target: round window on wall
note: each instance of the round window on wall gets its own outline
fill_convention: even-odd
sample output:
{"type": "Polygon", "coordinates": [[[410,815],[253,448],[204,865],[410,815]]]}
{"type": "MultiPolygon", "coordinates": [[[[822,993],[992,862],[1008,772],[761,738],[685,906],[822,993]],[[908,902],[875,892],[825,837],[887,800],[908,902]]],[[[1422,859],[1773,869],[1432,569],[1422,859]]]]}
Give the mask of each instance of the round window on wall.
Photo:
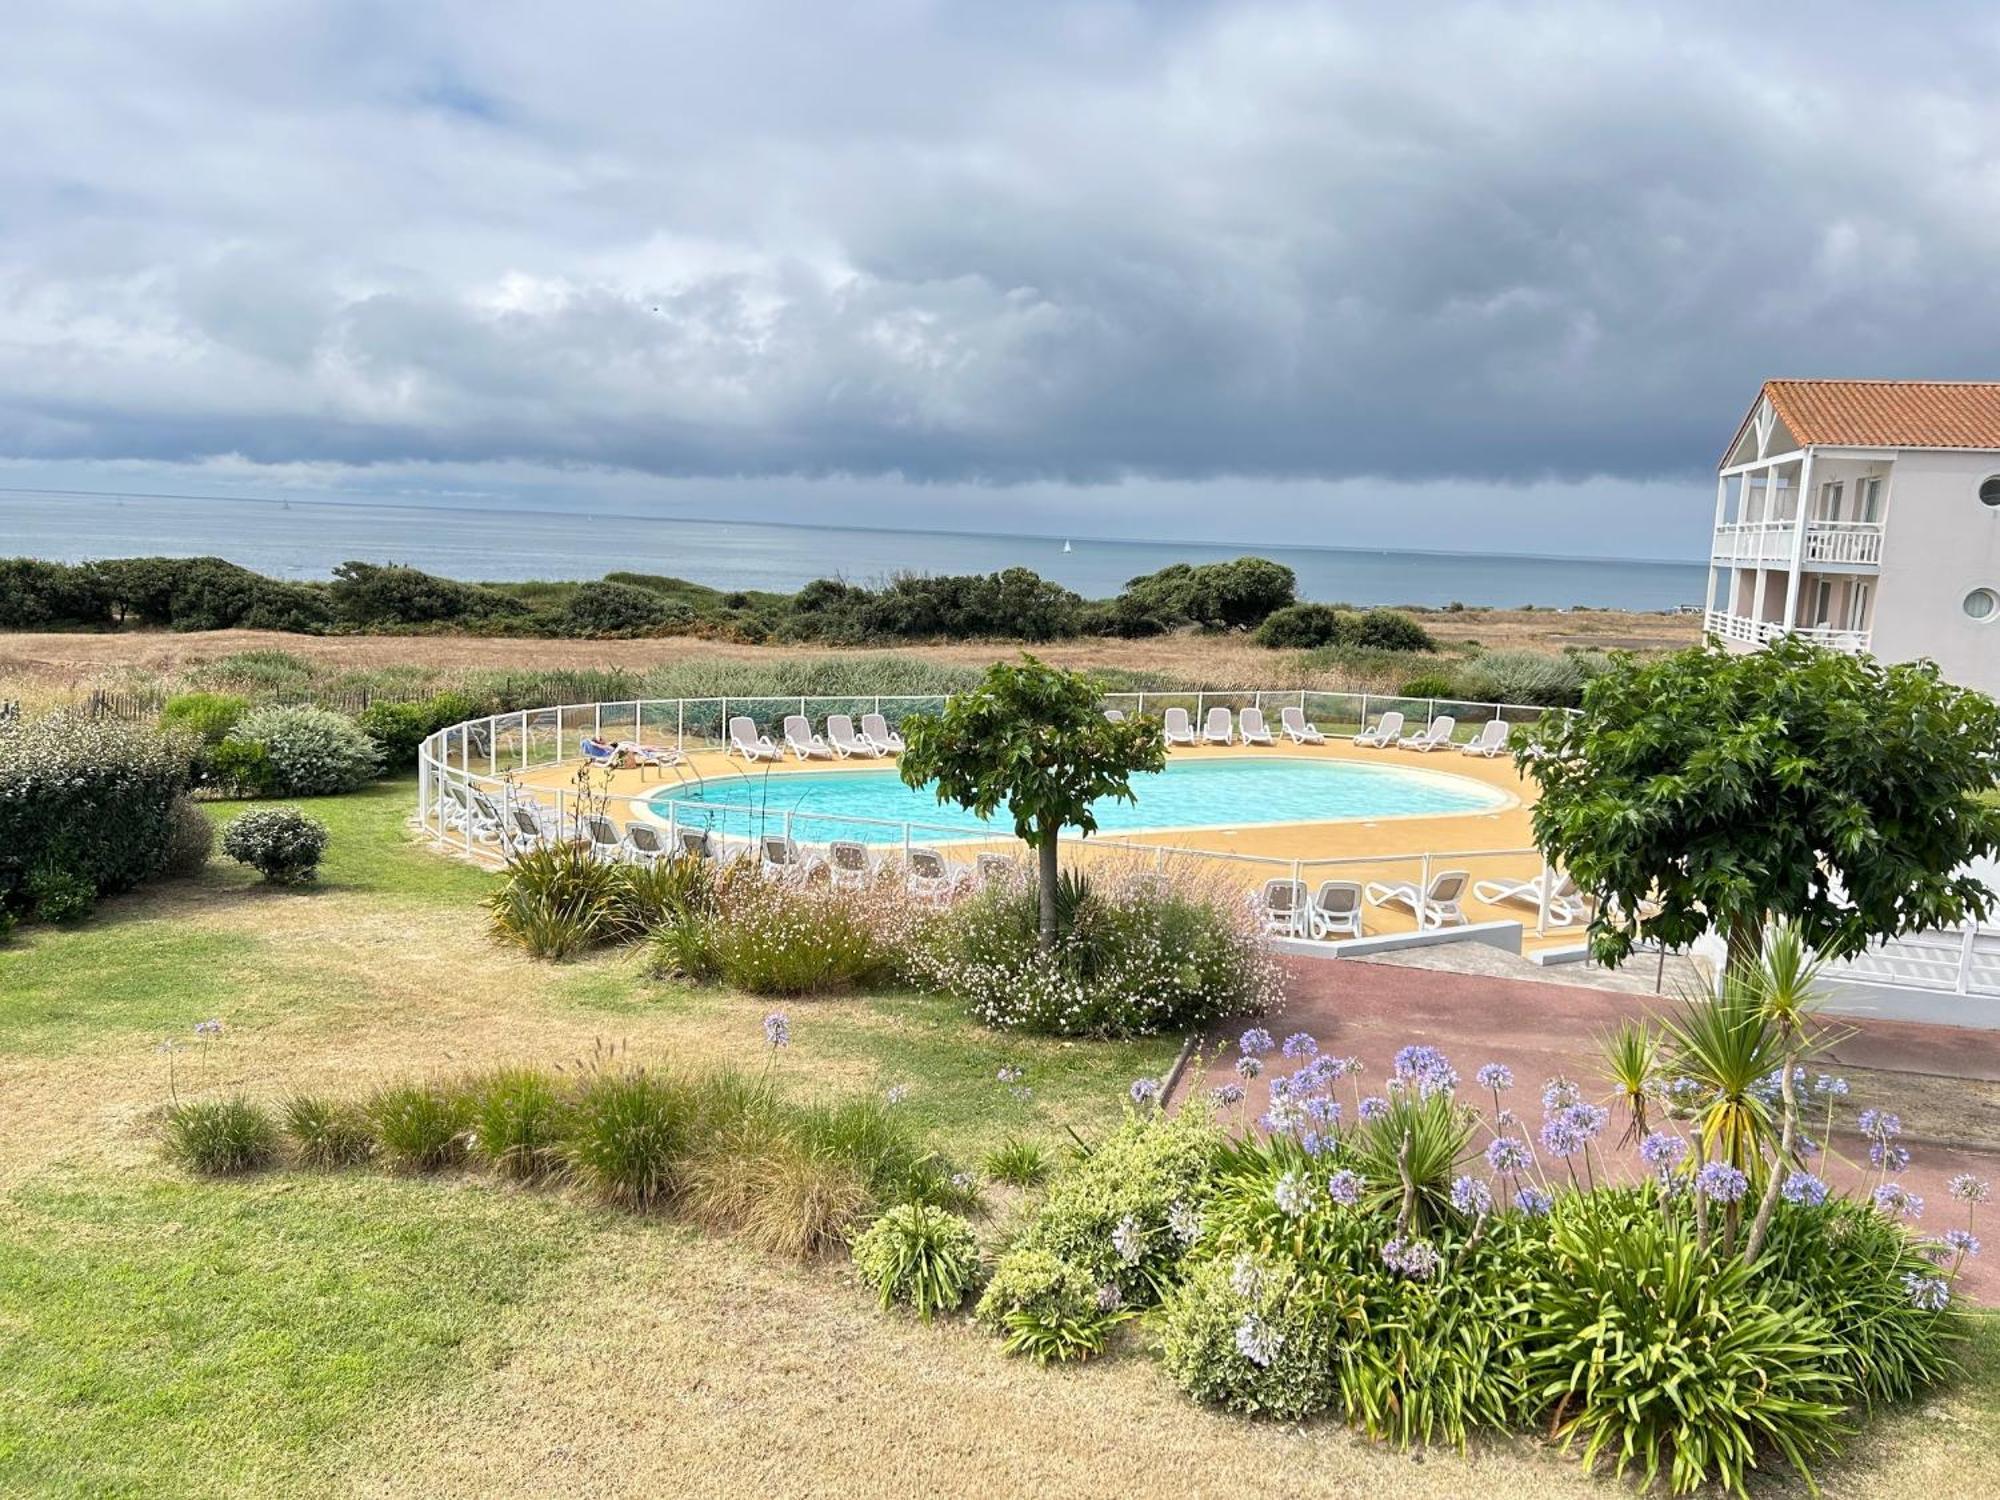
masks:
{"type": "Polygon", "coordinates": [[[2000,474],[1987,477],[1981,484],[1978,493],[1982,503],[1988,507],[2000,509],[2000,474]]]}
{"type": "Polygon", "coordinates": [[[2000,594],[1989,588],[1979,588],[1968,593],[1963,602],[1963,608],[1966,615],[1977,621],[1990,622],[2000,616],[2000,594]]]}

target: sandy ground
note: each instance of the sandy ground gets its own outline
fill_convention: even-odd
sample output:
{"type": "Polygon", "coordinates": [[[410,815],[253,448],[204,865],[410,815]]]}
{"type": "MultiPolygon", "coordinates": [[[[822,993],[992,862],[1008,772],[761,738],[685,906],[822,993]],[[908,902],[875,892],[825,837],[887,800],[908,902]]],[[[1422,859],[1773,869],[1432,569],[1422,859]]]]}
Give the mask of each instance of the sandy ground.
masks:
{"type": "MultiPolygon", "coordinates": [[[[346,670],[415,663],[443,669],[537,670],[600,667],[640,668],[689,659],[768,660],[775,656],[819,654],[836,648],[809,646],[751,646],[686,637],[625,641],[581,641],[440,636],[308,636],[265,631],[232,630],[181,634],[143,631],[104,634],[0,633],[0,683],[90,684],[123,667],[166,673],[246,650],[279,650],[346,670]]],[[[1472,611],[1424,615],[1422,623],[1446,644],[1475,642],[1490,649],[1670,649],[1695,643],[1700,636],[1697,617],[1600,611],[1472,611]]],[[[1293,654],[1267,651],[1242,637],[1175,636],[1139,641],[1092,639],[1038,645],[1029,649],[1064,665],[1152,671],[1216,687],[1321,685],[1299,677],[1293,654]]],[[[979,643],[895,648],[898,654],[960,663],[981,663],[1012,655],[1018,643],[979,643]]]]}

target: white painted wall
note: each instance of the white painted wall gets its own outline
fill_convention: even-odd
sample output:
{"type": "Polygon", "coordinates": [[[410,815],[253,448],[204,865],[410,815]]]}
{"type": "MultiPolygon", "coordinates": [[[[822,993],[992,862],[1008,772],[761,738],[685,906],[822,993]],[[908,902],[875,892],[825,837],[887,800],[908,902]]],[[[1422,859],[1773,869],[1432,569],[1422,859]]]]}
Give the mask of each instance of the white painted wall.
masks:
{"type": "Polygon", "coordinates": [[[2000,472],[2000,454],[1906,450],[1897,453],[1890,481],[1882,559],[1873,614],[1872,651],[1885,662],[1928,657],[1954,682],[2000,696],[2000,619],[1974,621],[1963,612],[1963,599],[1980,586],[2000,592],[2000,508],[1982,505],[1977,492],[1982,479],[2000,472]]]}

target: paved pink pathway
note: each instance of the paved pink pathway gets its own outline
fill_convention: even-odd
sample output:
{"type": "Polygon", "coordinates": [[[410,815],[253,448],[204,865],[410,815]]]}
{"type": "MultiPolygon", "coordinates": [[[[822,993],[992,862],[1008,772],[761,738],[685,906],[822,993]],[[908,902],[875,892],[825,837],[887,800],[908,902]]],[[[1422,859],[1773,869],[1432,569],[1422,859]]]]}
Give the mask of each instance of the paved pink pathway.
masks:
{"type": "MultiPolygon", "coordinates": [[[[1512,1097],[1502,1099],[1532,1127],[1540,1120],[1540,1084],[1558,1074],[1577,1079],[1588,1091],[1604,1088],[1598,1041],[1622,1019],[1669,1010],[1671,1003],[1656,997],[1351,960],[1302,960],[1291,963],[1291,999],[1284,1013],[1262,1022],[1279,1041],[1292,1032],[1308,1031],[1324,1050],[1364,1059],[1363,1092],[1378,1092],[1396,1049],[1411,1043],[1428,1044],[1446,1053],[1470,1089],[1473,1071],[1490,1060],[1508,1065],[1518,1081],[1512,1097]]],[[[1828,1064],[2000,1081],[2000,1032],[1868,1019],[1849,1022],[1855,1034],[1833,1048],[1828,1064]]],[[[1913,1143],[1911,1165],[1896,1178],[1927,1202],[1920,1227],[1933,1235],[1964,1223],[1963,1207],[1947,1200],[1945,1184],[1952,1175],[1967,1170],[1992,1181],[2000,1195],[2000,1156],[1913,1143]]],[[[2000,1305],[2000,1199],[1981,1210],[1977,1229],[1988,1250],[1965,1266],[1959,1285],[1971,1300],[2000,1305]]],[[[1234,1039],[1247,1023],[1230,1023],[1214,1032],[1208,1084],[1234,1079],[1234,1039]]],[[[1834,1128],[1834,1156],[1866,1164],[1866,1146],[1853,1131],[1853,1107],[1834,1128]]],[[[1851,1187],[1860,1174],[1835,1159],[1827,1175],[1839,1187],[1851,1187]]],[[[1926,1136],[1923,1119],[1901,1110],[1906,1135],[1926,1136]]],[[[1262,1083],[1252,1085],[1251,1102],[1262,1109],[1262,1083]]]]}

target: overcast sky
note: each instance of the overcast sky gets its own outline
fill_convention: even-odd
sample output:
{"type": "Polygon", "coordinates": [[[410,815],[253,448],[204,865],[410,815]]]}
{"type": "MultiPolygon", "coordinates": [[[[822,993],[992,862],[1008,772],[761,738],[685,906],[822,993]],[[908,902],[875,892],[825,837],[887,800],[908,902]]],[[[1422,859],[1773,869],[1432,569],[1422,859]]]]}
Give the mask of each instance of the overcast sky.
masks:
{"type": "Polygon", "coordinates": [[[1814,5],[1009,4],[295,3],[65,4],[10,8],[0,72],[0,484],[274,494],[289,488],[584,504],[975,529],[1638,555],[1698,555],[1711,515],[1714,460],[1765,375],[2000,375],[2000,6],[1814,5]]]}

